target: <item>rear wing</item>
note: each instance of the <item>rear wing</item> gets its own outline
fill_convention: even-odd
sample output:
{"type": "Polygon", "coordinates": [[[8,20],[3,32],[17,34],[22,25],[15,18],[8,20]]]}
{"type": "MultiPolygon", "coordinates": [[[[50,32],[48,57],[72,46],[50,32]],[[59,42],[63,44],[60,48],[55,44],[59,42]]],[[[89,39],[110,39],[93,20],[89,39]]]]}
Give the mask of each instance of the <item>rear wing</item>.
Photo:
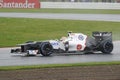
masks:
{"type": "Polygon", "coordinates": [[[97,42],[101,41],[100,42],[105,40],[109,40],[112,41],[112,32],[101,32],[95,31],[97,32],[92,32],[92,36],[96,39],[97,42]]]}

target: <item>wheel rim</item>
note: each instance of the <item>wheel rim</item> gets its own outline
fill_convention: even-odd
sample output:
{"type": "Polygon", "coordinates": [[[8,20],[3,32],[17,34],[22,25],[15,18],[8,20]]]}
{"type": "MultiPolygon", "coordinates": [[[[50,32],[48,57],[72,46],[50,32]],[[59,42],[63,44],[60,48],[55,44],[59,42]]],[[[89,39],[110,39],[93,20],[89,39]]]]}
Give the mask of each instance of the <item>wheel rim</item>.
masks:
{"type": "Polygon", "coordinates": [[[45,44],[42,51],[45,55],[50,55],[51,53],[52,48],[50,44],[45,44]]]}
{"type": "Polygon", "coordinates": [[[108,42],[106,43],[104,49],[105,47],[105,51],[109,53],[110,52],[113,50],[113,46],[112,43],[108,42]]]}
{"type": "Polygon", "coordinates": [[[49,53],[51,50],[49,45],[48,44],[46,45],[45,46],[43,49],[46,53],[49,53]]]}

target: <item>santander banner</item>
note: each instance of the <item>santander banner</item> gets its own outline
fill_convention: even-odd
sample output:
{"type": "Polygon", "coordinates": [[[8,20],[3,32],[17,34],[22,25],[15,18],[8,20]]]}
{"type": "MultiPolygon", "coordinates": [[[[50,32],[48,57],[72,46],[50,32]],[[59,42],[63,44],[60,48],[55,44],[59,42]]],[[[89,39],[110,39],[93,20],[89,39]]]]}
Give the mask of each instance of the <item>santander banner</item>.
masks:
{"type": "Polygon", "coordinates": [[[40,8],[40,1],[38,0],[0,0],[0,8],[40,8]]]}

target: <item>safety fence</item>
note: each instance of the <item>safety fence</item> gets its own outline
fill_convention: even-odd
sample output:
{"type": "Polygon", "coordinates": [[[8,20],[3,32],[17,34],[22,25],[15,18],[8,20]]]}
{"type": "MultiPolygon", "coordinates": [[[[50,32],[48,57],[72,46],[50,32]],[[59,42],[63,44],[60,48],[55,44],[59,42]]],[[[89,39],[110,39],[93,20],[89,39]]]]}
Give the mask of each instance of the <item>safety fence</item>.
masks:
{"type": "Polygon", "coordinates": [[[64,8],[71,9],[120,9],[120,3],[100,3],[92,2],[94,3],[88,2],[87,3],[85,2],[80,3],[82,2],[41,2],[41,8],[61,8],[66,9],[64,8]]]}

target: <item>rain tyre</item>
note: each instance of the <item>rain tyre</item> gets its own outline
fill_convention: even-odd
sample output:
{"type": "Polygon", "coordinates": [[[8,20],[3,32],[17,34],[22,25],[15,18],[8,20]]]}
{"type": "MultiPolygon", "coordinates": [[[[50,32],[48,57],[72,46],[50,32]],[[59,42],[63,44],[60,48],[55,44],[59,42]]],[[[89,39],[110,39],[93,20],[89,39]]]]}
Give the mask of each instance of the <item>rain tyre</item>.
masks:
{"type": "Polygon", "coordinates": [[[42,44],[41,42],[40,49],[40,53],[44,56],[50,56],[52,53],[53,49],[52,45],[48,42],[43,42],[42,44]]]}

